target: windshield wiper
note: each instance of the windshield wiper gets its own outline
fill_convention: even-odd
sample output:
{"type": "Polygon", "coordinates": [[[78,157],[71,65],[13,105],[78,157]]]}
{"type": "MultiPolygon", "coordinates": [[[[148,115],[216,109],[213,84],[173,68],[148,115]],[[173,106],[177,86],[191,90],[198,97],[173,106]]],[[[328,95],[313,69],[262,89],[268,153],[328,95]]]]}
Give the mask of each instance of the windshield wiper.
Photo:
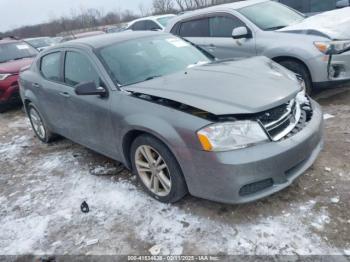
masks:
{"type": "Polygon", "coordinates": [[[271,31],[272,31],[284,28],[287,26],[274,26],[276,27],[271,27],[264,30],[271,31]]]}
{"type": "Polygon", "coordinates": [[[146,78],[142,81],[140,82],[147,81],[157,78],[162,77],[162,75],[153,75],[155,76],[150,76],[146,78]]]}
{"type": "Polygon", "coordinates": [[[187,68],[192,68],[198,66],[204,65],[210,63],[207,61],[199,61],[195,63],[188,66],[187,68]]]}

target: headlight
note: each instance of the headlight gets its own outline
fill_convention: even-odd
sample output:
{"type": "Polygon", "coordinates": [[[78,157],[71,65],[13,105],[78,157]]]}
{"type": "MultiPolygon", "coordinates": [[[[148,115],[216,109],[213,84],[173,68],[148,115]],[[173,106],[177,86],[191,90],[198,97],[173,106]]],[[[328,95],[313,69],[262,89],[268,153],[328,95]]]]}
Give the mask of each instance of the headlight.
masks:
{"type": "Polygon", "coordinates": [[[320,51],[325,54],[338,54],[343,52],[349,49],[350,47],[350,41],[348,40],[346,41],[336,41],[318,42],[314,42],[315,47],[320,51]]]}
{"type": "Polygon", "coordinates": [[[268,137],[258,122],[252,121],[237,121],[235,122],[229,122],[221,123],[210,125],[204,128],[197,132],[198,137],[203,149],[206,151],[228,151],[238,149],[245,148],[264,141],[268,141],[268,137]]]}
{"type": "Polygon", "coordinates": [[[0,74],[0,81],[4,80],[12,74],[0,74]]]}

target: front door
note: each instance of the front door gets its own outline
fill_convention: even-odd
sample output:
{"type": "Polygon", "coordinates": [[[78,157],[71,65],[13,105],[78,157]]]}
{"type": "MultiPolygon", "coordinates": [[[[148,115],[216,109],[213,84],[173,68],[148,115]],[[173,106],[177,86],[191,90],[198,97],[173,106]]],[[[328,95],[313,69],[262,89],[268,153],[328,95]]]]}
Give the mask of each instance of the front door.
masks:
{"type": "Polygon", "coordinates": [[[64,62],[64,83],[69,90],[65,105],[66,109],[65,110],[69,112],[65,118],[70,127],[70,132],[69,137],[73,140],[78,142],[99,152],[110,156],[115,155],[116,150],[116,146],[113,141],[115,141],[111,123],[110,106],[110,101],[109,97],[101,97],[97,95],[87,96],[80,96],[75,93],[75,86],[80,83],[85,82],[94,81],[97,87],[104,87],[108,92],[108,88],[106,87],[99,71],[92,61],[92,59],[78,50],[66,51],[64,62]]]}
{"type": "Polygon", "coordinates": [[[220,14],[209,17],[209,37],[207,41],[207,46],[204,48],[211,53],[216,57],[220,59],[235,58],[245,58],[249,57],[256,56],[255,40],[253,37],[249,38],[237,39],[233,39],[232,34],[233,30],[239,27],[246,26],[243,22],[234,16],[229,14],[220,14]]]}

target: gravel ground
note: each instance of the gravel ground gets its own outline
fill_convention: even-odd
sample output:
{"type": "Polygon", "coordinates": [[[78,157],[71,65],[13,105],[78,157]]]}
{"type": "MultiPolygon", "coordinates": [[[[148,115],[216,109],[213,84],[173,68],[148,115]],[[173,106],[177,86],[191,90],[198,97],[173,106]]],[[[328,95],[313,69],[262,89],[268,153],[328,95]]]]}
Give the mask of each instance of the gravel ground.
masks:
{"type": "Polygon", "coordinates": [[[119,164],[65,139],[61,139],[50,145],[43,144],[34,137],[28,121],[21,110],[14,110],[0,115],[0,255],[49,254],[71,255],[84,254],[98,255],[131,254],[150,254],[149,249],[157,244],[161,254],[204,254],[313,255],[323,255],[327,254],[350,255],[350,90],[346,88],[318,93],[316,99],[322,104],[325,112],[333,117],[326,120],[325,129],[325,148],[312,168],[289,188],[270,197],[254,203],[242,205],[226,205],[203,200],[189,196],[179,203],[172,205],[162,204],[148,197],[137,184],[134,177],[119,164]],[[89,204],[90,212],[85,214],[80,211],[80,205],[84,200],[89,204]]]}

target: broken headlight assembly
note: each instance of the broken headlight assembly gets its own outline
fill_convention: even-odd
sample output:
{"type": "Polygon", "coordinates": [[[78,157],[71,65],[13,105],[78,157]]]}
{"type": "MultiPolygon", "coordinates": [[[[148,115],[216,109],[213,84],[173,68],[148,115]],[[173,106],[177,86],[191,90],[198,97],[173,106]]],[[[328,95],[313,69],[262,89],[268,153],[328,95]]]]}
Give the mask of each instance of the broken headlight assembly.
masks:
{"type": "Polygon", "coordinates": [[[245,148],[263,142],[270,140],[267,135],[259,123],[255,121],[243,120],[245,121],[240,121],[219,123],[213,124],[203,128],[197,132],[198,138],[202,146],[203,150],[208,151],[220,152],[223,151],[228,151],[245,148]]]}
{"type": "Polygon", "coordinates": [[[334,41],[318,42],[314,42],[315,47],[321,52],[328,55],[336,54],[340,54],[350,50],[350,40],[345,40],[347,41],[334,41]]]}

